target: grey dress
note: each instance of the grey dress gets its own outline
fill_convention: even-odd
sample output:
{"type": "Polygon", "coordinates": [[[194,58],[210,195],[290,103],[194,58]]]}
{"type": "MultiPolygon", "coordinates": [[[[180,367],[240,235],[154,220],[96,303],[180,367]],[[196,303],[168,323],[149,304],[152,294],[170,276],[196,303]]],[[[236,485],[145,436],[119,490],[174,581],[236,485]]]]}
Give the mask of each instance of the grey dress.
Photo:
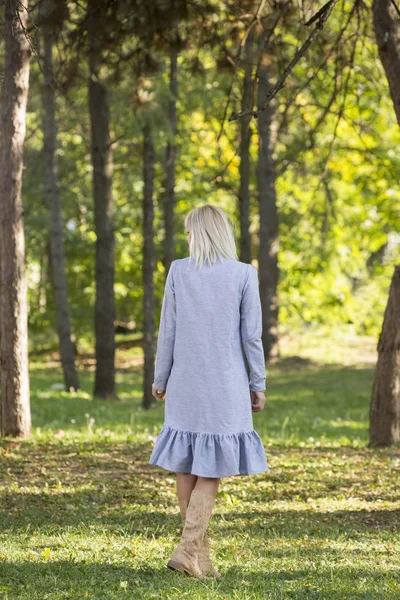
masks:
{"type": "Polygon", "coordinates": [[[257,269],[252,265],[234,259],[218,258],[215,264],[206,263],[200,270],[195,267],[194,258],[189,257],[172,261],[165,285],[157,346],[154,383],[157,389],[166,389],[164,424],[156,439],[149,463],[170,471],[191,473],[202,477],[220,477],[255,474],[269,470],[261,438],[254,429],[250,390],[264,391],[266,378],[264,354],[261,340],[262,318],[257,269]]]}

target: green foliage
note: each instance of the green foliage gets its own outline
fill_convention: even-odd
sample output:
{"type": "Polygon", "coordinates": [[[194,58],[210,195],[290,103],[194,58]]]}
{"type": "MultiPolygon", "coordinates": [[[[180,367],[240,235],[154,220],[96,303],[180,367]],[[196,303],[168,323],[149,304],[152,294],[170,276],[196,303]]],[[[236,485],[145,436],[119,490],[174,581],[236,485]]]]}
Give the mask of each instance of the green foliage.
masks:
{"type": "MultiPolygon", "coordinates": [[[[393,267],[399,261],[400,201],[398,186],[400,136],[367,14],[361,6],[361,24],[354,15],[345,30],[354,3],[343,2],[334,10],[325,29],[298,64],[278,96],[277,187],[280,216],[280,316],[282,331],[311,324],[353,324],[357,333],[379,334],[393,267]]],[[[205,202],[220,205],[238,223],[239,164],[237,123],[224,122],[222,134],[218,140],[231,84],[234,76],[227,115],[241,104],[242,65],[239,61],[236,76],[224,57],[234,55],[246,24],[236,21],[233,5],[222,5],[220,17],[212,15],[213,25],[221,34],[213,44],[200,42],[201,34],[181,26],[183,48],[178,61],[178,152],[176,169],[175,242],[177,258],[188,254],[183,222],[188,211],[205,202]]],[[[154,241],[156,253],[155,276],[158,321],[165,275],[163,264],[163,205],[166,145],[171,136],[167,113],[169,94],[167,47],[163,44],[152,51],[159,68],[146,76],[154,98],[146,107],[137,103],[136,89],[143,84],[132,61],[117,61],[112,47],[103,75],[108,77],[111,101],[114,160],[114,193],[116,205],[115,289],[118,320],[134,322],[138,333],[142,326],[142,191],[143,185],[142,132],[143,118],[151,118],[156,152],[154,241]]],[[[69,292],[73,326],[78,341],[93,340],[94,270],[94,233],[87,89],[87,59],[84,52],[70,82],[68,67],[59,60],[66,50],[62,37],[55,57],[58,76],[63,83],[57,98],[58,143],[57,152],[65,231],[69,292]]],[[[26,229],[31,333],[54,335],[54,308],[48,274],[47,245],[47,214],[44,197],[40,93],[41,73],[36,60],[32,64],[23,191],[26,229]]],[[[297,9],[286,13],[275,32],[272,60],[273,77],[277,77],[308,32],[298,21],[297,9]]],[[[257,157],[257,121],[252,121],[251,229],[253,258],[258,254],[258,204],[255,168],[257,157]]],[[[136,46],[134,37],[126,37],[121,48],[127,56],[136,46]]],[[[69,34],[74,27],[70,21],[64,25],[69,34]]]]}
{"type": "MultiPolygon", "coordinates": [[[[278,144],[278,197],[281,219],[281,319],[287,325],[321,323],[336,326],[341,323],[353,324],[357,332],[377,335],[380,329],[393,269],[400,259],[400,195],[397,183],[400,166],[396,150],[400,141],[400,135],[382,67],[379,60],[371,26],[364,13],[363,37],[359,35],[360,22],[351,23],[341,38],[340,46],[317,64],[300,61],[289,88],[298,85],[300,89],[288,106],[282,103],[282,109],[286,110],[286,129],[278,144]]],[[[332,36],[336,24],[338,36],[343,32],[343,23],[335,21],[339,14],[334,12],[327,35],[332,36]]],[[[344,6],[346,20],[354,5],[344,6]]]]}

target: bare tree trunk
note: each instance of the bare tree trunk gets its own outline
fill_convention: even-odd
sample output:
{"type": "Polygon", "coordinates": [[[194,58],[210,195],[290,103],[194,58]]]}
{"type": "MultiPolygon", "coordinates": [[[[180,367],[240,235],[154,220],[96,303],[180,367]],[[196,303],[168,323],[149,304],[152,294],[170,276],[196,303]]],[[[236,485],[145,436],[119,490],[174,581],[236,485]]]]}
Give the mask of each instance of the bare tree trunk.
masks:
{"type": "Polygon", "coordinates": [[[176,107],[178,91],[178,65],[177,63],[178,53],[176,49],[172,47],[170,55],[170,92],[171,96],[169,102],[170,141],[168,141],[166,155],[166,171],[164,203],[164,213],[165,235],[164,240],[165,272],[168,272],[175,253],[174,235],[175,183],[176,153],[177,121],[177,107],[176,107]]]}
{"type": "Polygon", "coordinates": [[[40,7],[43,20],[40,25],[42,36],[41,44],[42,48],[44,79],[42,90],[44,146],[43,150],[45,165],[45,185],[49,214],[49,225],[52,283],[56,314],[56,323],[59,340],[60,353],[66,391],[79,389],[79,382],[74,359],[74,347],[71,337],[70,314],[68,300],[68,292],[65,265],[64,241],[60,194],[58,184],[56,156],[57,132],[55,114],[55,96],[53,66],[53,38],[54,24],[51,20],[54,5],[52,0],[44,0],[40,7]]]}
{"type": "MultiPolygon", "coordinates": [[[[240,177],[239,200],[240,238],[240,246],[239,255],[242,262],[251,263],[251,257],[250,216],[250,200],[249,196],[250,178],[250,145],[252,133],[250,125],[251,117],[245,117],[239,120],[240,138],[240,162],[239,171],[240,177]]],[[[253,108],[253,81],[252,76],[253,64],[252,66],[254,37],[252,31],[246,39],[244,53],[244,70],[242,104],[242,110],[249,110],[253,108]]]]}
{"type": "MultiPolygon", "coordinates": [[[[370,446],[384,446],[400,443],[400,266],[395,268],[391,284],[388,302],[385,312],[383,326],[378,345],[378,359],[370,408],[370,446]]],[[[378,47],[379,55],[385,71],[398,123],[400,124],[400,19],[396,9],[396,3],[389,0],[373,0],[373,13],[375,33],[378,47]]]]}
{"type": "Polygon", "coordinates": [[[93,182],[96,242],[95,270],[96,290],[95,312],[96,366],[94,393],[96,397],[107,399],[117,399],[115,383],[115,308],[114,285],[115,268],[114,263],[114,203],[112,191],[113,161],[110,134],[110,116],[108,92],[104,83],[100,80],[99,73],[102,47],[101,42],[101,32],[104,18],[102,13],[101,6],[96,4],[95,0],[90,0],[89,5],[88,31],[90,72],[89,89],[89,103],[91,127],[91,147],[93,170],[93,182]]]}
{"type": "MultiPolygon", "coordinates": [[[[261,112],[258,119],[259,141],[259,152],[257,170],[260,221],[259,236],[259,264],[260,292],[263,314],[263,343],[266,360],[279,356],[278,319],[278,283],[279,275],[278,262],[279,234],[278,211],[276,201],[276,187],[275,160],[276,126],[274,119],[277,101],[273,100],[266,109],[261,112]]],[[[263,51],[258,73],[258,106],[262,107],[269,85],[269,72],[270,56],[263,51]]]]}
{"type": "Polygon", "coordinates": [[[390,288],[388,301],[385,311],[383,325],[378,344],[378,359],[370,407],[369,446],[386,446],[400,443],[400,266],[396,266],[390,288]]]}
{"type": "Polygon", "coordinates": [[[400,125],[400,19],[395,7],[395,3],[390,0],[373,0],[373,14],[375,33],[380,58],[384,68],[389,85],[390,93],[394,106],[398,122],[400,125]]]}
{"type": "Polygon", "coordinates": [[[31,430],[30,393],[28,358],[27,303],[27,287],[25,271],[25,244],[21,193],[23,161],[23,149],[26,127],[26,109],[29,85],[29,74],[31,50],[25,32],[28,20],[27,1],[23,5],[16,0],[8,0],[5,6],[5,20],[3,27],[5,46],[5,60],[3,90],[1,110],[0,178],[0,289],[1,293],[0,314],[0,375],[2,398],[2,432],[5,436],[28,437],[31,430]]]}
{"type": "Polygon", "coordinates": [[[40,271],[38,287],[38,309],[41,314],[45,313],[47,309],[47,290],[46,286],[48,273],[47,274],[48,265],[47,263],[48,259],[47,254],[45,246],[40,256],[40,271]]]}
{"type": "Polygon", "coordinates": [[[153,227],[154,215],[153,195],[154,185],[154,155],[153,136],[149,117],[143,128],[143,177],[144,181],[143,202],[143,287],[144,291],[143,302],[143,344],[144,364],[143,387],[143,407],[147,409],[154,405],[156,401],[152,393],[152,386],[154,375],[154,307],[154,267],[155,259],[153,227]]]}

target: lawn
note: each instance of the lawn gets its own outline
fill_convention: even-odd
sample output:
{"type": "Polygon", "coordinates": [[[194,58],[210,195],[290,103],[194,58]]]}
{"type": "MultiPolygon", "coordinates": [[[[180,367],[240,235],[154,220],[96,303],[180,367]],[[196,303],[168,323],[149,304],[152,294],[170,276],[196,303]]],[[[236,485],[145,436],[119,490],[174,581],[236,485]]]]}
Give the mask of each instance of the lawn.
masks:
{"type": "Polygon", "coordinates": [[[59,365],[47,356],[31,360],[33,436],[29,441],[0,441],[0,600],[119,599],[287,599],[400,599],[400,498],[399,491],[400,447],[375,450],[368,448],[368,414],[374,367],[374,340],[310,335],[285,340],[282,359],[268,369],[268,401],[263,412],[254,415],[254,425],[265,446],[270,471],[255,476],[222,478],[208,533],[216,568],[224,574],[219,581],[199,581],[167,569],[165,564],[180,538],[181,521],[176,501],[174,474],[148,464],[153,443],[163,421],[163,401],[148,412],[141,408],[141,350],[124,348],[118,351],[118,388],[121,402],[107,402],[91,399],[93,363],[88,357],[79,365],[84,390],[71,396],[58,388],[61,380],[59,365]]]}

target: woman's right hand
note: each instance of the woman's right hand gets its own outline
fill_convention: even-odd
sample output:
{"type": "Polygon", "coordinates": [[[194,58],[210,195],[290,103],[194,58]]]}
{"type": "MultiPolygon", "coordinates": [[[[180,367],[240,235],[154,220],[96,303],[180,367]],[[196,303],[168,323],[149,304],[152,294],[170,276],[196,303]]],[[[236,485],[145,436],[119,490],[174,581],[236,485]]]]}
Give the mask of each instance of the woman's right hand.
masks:
{"type": "Polygon", "coordinates": [[[153,382],[152,387],[152,394],[155,398],[160,400],[164,400],[165,394],[166,394],[166,390],[161,390],[157,389],[153,382]]]}
{"type": "Polygon", "coordinates": [[[264,392],[260,391],[251,391],[251,398],[252,412],[258,412],[262,410],[263,410],[266,401],[266,397],[264,392]]]}

